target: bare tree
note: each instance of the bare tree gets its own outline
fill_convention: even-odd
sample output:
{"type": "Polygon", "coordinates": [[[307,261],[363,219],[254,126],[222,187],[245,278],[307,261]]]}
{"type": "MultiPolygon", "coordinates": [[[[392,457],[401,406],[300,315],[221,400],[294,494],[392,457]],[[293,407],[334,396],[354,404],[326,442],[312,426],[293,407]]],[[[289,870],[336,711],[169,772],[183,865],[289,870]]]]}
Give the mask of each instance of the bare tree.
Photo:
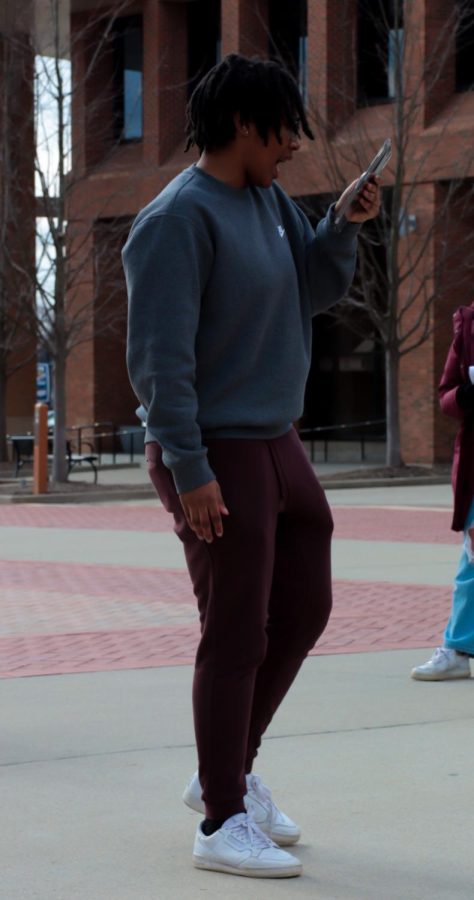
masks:
{"type": "MultiPolygon", "coordinates": [[[[420,141],[420,123],[428,104],[434,104],[441,82],[449,66],[453,69],[456,40],[461,35],[470,33],[474,19],[473,5],[465,0],[447,6],[444,18],[421,67],[419,63],[422,31],[412,4],[393,0],[390,20],[387,14],[388,4],[380,0],[372,0],[364,4],[364,14],[378,32],[392,102],[383,108],[383,127],[391,135],[394,152],[380,216],[370,227],[365,226],[360,233],[358,276],[348,297],[336,308],[334,315],[364,336],[371,334],[384,348],[386,382],[387,466],[401,465],[399,390],[400,360],[423,344],[433,331],[433,306],[447,294],[467,289],[474,263],[474,222],[472,218],[473,188],[465,178],[474,163],[474,151],[471,145],[459,148],[455,177],[442,161],[443,143],[447,138],[451,115],[448,107],[427,140],[420,141]],[[421,234],[417,234],[416,208],[418,187],[425,181],[436,182],[438,216],[421,234]],[[436,241],[436,254],[429,252],[436,241]],[[455,241],[453,223],[457,224],[455,241]]],[[[312,113],[323,154],[327,179],[335,193],[340,191],[356,173],[364,170],[378,147],[364,127],[365,116],[355,117],[342,140],[331,122],[325,121],[316,108],[312,113]]],[[[349,98],[339,88],[341,105],[348,104],[349,98]]]]}
{"type": "MultiPolygon", "coordinates": [[[[100,216],[89,227],[69,220],[70,200],[74,192],[80,190],[84,177],[79,166],[71,171],[71,160],[76,151],[71,138],[71,110],[75,95],[93,75],[96,63],[102,54],[110,54],[115,22],[130,0],[125,0],[96,14],[73,39],[90,42],[89,62],[86,71],[72,81],[67,60],[71,57],[70,36],[64,37],[64,19],[61,0],[48,0],[48,27],[35,37],[35,102],[37,225],[36,231],[37,265],[32,275],[37,303],[34,318],[27,323],[52,363],[55,417],[52,480],[60,483],[67,479],[66,431],[66,369],[68,357],[78,345],[102,334],[112,334],[124,319],[126,309],[116,300],[123,295],[123,278],[116,275],[118,254],[114,254],[93,239],[98,219],[107,220],[109,207],[115,197],[105,196],[100,216]]],[[[109,83],[95,100],[94,113],[99,121],[105,103],[109,104],[112,87],[109,83]]],[[[109,231],[116,236],[118,245],[124,224],[110,216],[109,231]]],[[[15,267],[22,276],[31,277],[31,269],[16,262],[15,267]]],[[[108,149],[110,154],[119,140],[118,136],[108,149]]],[[[88,209],[84,205],[84,221],[88,209]]]]}

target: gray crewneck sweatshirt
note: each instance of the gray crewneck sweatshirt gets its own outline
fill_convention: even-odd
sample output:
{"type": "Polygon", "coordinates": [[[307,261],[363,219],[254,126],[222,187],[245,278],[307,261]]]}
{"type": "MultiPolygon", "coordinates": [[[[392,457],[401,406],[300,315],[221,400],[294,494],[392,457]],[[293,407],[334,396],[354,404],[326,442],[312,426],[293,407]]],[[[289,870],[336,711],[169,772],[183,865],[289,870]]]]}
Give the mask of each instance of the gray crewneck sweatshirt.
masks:
{"type": "Polygon", "coordinates": [[[234,189],[193,165],[174,179],[135,219],[123,255],[129,301],[127,362],[132,386],[147,412],[146,441],[158,441],[163,449],[163,461],[171,469],[179,494],[214,480],[204,443],[207,437],[270,438],[283,435],[302,414],[305,384],[311,360],[311,316],[329,308],[343,296],[353,279],[358,226],[347,224],[338,232],[330,212],[314,231],[307,218],[276,182],[268,189],[253,187],[234,189]]]}

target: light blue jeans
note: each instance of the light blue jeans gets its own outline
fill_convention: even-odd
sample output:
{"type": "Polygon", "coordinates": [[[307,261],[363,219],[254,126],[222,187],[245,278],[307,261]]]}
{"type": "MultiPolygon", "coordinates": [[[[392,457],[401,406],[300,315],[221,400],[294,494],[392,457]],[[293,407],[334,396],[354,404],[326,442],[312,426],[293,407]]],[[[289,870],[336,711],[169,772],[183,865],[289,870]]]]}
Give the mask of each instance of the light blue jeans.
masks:
{"type": "Polygon", "coordinates": [[[473,498],[466,521],[464,534],[465,538],[458,570],[455,578],[450,619],[446,627],[444,638],[444,646],[474,656],[474,546],[466,530],[474,524],[474,500],[473,498]]]}

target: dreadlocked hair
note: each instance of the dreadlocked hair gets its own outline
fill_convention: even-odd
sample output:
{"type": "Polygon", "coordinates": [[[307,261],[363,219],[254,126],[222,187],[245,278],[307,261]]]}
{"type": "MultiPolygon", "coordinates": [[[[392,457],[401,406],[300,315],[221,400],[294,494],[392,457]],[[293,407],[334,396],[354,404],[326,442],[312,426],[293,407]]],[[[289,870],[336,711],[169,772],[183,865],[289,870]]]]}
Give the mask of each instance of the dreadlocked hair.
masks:
{"type": "Polygon", "coordinates": [[[289,128],[299,136],[301,130],[309,139],[315,139],[307,119],[302,99],[296,81],[282,64],[274,60],[250,59],[237,54],[230,54],[208,72],[198,84],[191,95],[186,112],[186,152],[195,144],[201,151],[210,151],[227,146],[236,136],[234,117],[238,114],[243,125],[254,124],[265,145],[272,130],[281,143],[281,125],[289,128]]]}

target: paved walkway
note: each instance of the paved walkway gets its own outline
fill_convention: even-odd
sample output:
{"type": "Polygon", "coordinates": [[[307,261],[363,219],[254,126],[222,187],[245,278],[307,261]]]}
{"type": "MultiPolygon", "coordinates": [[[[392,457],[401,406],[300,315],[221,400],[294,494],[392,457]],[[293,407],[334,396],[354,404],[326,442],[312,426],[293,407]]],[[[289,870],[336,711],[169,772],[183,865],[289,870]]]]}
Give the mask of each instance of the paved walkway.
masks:
{"type": "MultiPolygon", "coordinates": [[[[4,676],[41,675],[192,663],[199,635],[195,606],[180,544],[172,533],[172,519],[155,501],[139,505],[17,506],[0,508],[0,579],[2,586],[2,626],[0,640],[0,674],[4,676]]],[[[450,510],[442,507],[430,509],[371,505],[364,507],[334,505],[335,535],[334,562],[334,610],[327,631],[314,652],[318,654],[406,648],[436,643],[446,620],[450,599],[450,585],[459,549],[459,537],[450,531],[450,510]]]]}
{"type": "Polygon", "coordinates": [[[473,682],[433,685],[411,682],[408,670],[439,642],[450,606],[451,584],[459,552],[459,537],[449,531],[451,499],[449,486],[420,487],[329,491],[335,522],[334,564],[335,604],[330,626],[274,720],[263,743],[259,770],[275,789],[280,804],[302,822],[303,840],[297,851],[304,863],[305,877],[289,882],[259,882],[194,871],[189,862],[196,817],[179,802],[183,784],[196,765],[190,701],[193,656],[198,636],[194,604],[180,548],[166,513],[153,501],[95,505],[0,507],[0,652],[3,735],[0,756],[4,816],[0,822],[1,900],[195,900],[199,896],[271,900],[295,896],[328,900],[471,900],[474,877],[471,843],[473,682]]]}

